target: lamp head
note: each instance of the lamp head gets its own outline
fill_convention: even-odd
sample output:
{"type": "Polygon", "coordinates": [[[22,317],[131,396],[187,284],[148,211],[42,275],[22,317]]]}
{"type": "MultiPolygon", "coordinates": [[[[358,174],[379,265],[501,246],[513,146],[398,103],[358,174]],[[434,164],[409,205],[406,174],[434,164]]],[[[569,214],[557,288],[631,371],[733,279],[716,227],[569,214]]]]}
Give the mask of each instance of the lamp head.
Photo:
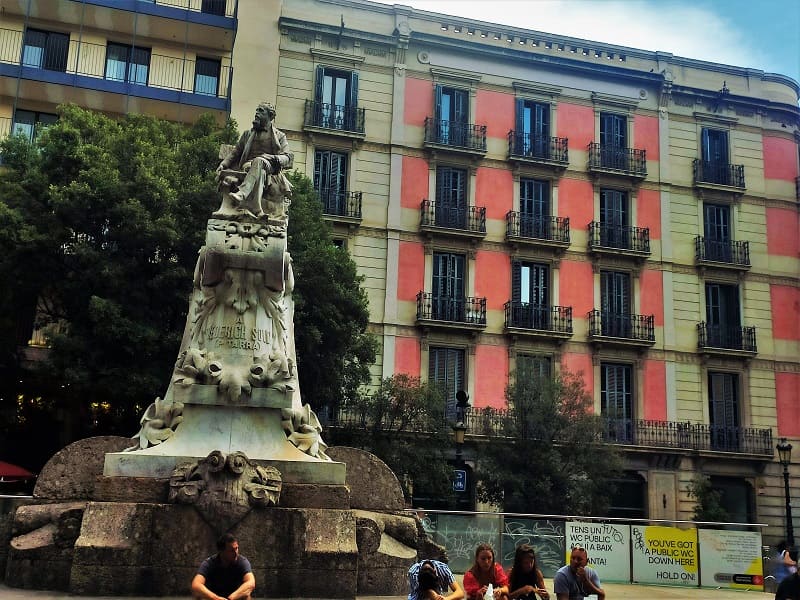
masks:
{"type": "Polygon", "coordinates": [[[792,445],[788,443],[786,438],[781,438],[778,444],[777,443],[778,456],[780,464],[786,467],[791,463],[791,457],[792,445]]]}

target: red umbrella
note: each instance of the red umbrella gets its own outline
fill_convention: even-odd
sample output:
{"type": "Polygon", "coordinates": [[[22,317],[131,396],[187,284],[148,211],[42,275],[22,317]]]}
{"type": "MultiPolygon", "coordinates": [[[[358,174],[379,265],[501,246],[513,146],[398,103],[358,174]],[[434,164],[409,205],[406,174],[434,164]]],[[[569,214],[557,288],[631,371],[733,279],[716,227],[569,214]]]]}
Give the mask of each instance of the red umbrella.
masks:
{"type": "Polygon", "coordinates": [[[21,467],[6,462],[0,461],[0,482],[11,482],[22,481],[33,478],[36,476],[29,471],[21,467]]]}

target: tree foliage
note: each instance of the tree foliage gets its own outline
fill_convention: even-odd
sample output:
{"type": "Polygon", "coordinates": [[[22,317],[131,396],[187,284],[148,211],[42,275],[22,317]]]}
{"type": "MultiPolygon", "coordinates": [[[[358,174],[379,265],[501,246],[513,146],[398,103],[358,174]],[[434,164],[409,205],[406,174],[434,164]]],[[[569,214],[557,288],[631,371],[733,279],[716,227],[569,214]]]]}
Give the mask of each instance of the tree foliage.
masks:
{"type": "Polygon", "coordinates": [[[688,485],[688,496],[695,501],[695,505],[692,518],[696,521],[713,522],[726,522],[730,520],[730,516],[728,512],[722,505],[722,492],[714,488],[709,478],[698,474],[688,485]]]}
{"type": "Polygon", "coordinates": [[[447,457],[452,448],[451,434],[444,419],[444,403],[439,389],[405,374],[398,374],[383,380],[373,393],[363,394],[348,403],[343,414],[347,416],[338,425],[328,429],[329,443],[360,448],[375,454],[389,466],[401,482],[406,498],[421,494],[440,499],[446,499],[452,491],[452,468],[447,457]]]}
{"type": "MultiPolygon", "coordinates": [[[[32,431],[55,446],[89,435],[134,433],[143,408],[165,391],[180,343],[198,250],[204,241],[207,220],[220,203],[215,178],[220,145],[238,139],[233,122],[220,129],[209,115],[188,127],[141,115],[129,115],[118,120],[70,105],[59,108],[59,120],[42,132],[33,145],[20,136],[2,141],[3,168],[0,172],[0,277],[6,283],[0,296],[0,409],[4,418],[0,437],[20,455],[32,431]],[[25,345],[32,329],[34,314],[38,325],[61,324],[61,329],[50,336],[47,360],[31,362],[25,345]],[[47,421],[58,435],[48,436],[47,421]]],[[[306,177],[293,175],[298,192],[290,214],[290,244],[297,281],[298,362],[306,395],[340,399],[365,380],[371,347],[364,335],[367,319],[366,301],[353,265],[346,253],[332,246],[306,177]]],[[[38,462],[45,459],[55,448],[45,447],[38,462]]]]}
{"type": "Polygon", "coordinates": [[[508,441],[479,444],[478,481],[478,498],[500,506],[506,511],[546,514],[605,514],[613,491],[612,479],[620,473],[621,459],[617,449],[601,442],[603,422],[599,416],[592,414],[592,401],[585,389],[582,377],[564,370],[553,379],[523,368],[515,373],[515,382],[507,388],[507,399],[510,410],[500,418],[508,441]]]}

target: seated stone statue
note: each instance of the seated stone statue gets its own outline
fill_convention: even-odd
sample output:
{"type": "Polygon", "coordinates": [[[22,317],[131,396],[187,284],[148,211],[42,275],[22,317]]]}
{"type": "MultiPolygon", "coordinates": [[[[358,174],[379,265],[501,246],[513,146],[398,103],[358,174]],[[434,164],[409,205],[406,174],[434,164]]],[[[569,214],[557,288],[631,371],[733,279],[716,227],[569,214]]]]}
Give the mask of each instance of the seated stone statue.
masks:
{"type": "Polygon", "coordinates": [[[285,222],[292,186],[282,171],[293,166],[293,155],[289,150],[286,135],[274,126],[275,108],[271,103],[262,103],[257,106],[252,128],[241,136],[233,150],[224,157],[217,168],[217,177],[223,197],[222,207],[214,215],[227,216],[241,211],[258,218],[266,216],[269,220],[285,222]]]}

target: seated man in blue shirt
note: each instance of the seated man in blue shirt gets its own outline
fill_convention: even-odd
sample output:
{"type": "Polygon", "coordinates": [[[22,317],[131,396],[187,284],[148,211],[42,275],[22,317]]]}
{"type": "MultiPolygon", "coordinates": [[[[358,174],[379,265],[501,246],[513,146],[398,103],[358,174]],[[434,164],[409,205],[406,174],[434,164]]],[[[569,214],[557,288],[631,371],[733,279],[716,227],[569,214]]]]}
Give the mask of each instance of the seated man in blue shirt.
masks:
{"type": "Polygon", "coordinates": [[[193,597],[200,600],[249,600],[255,587],[255,580],[250,563],[245,557],[239,554],[239,545],[237,539],[230,533],[223,535],[217,542],[218,553],[205,559],[198,570],[192,581],[191,588],[193,597]]]}
{"type": "Polygon", "coordinates": [[[424,560],[411,566],[408,572],[410,591],[407,600],[462,600],[464,596],[464,591],[456,580],[447,564],[434,560],[424,560]]]}
{"type": "Polygon", "coordinates": [[[599,600],[605,600],[605,593],[601,587],[598,574],[592,569],[586,566],[588,561],[588,555],[585,549],[579,546],[572,549],[570,557],[570,563],[559,569],[554,578],[554,590],[557,600],[583,600],[586,596],[596,595],[599,600]]]}

